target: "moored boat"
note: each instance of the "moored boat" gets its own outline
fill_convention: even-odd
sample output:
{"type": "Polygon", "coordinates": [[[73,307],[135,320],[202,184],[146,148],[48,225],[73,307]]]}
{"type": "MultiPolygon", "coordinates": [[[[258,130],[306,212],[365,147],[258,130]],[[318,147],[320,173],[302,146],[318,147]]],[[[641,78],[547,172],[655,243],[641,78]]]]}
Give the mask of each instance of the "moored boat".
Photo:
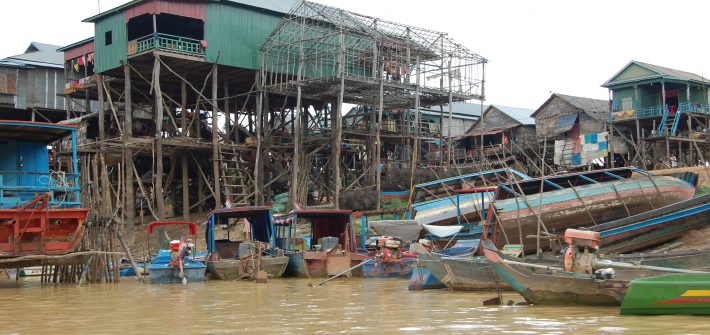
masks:
{"type": "Polygon", "coordinates": [[[710,273],[706,274],[671,274],[635,280],[631,281],[629,289],[621,305],[620,314],[625,315],[663,315],[672,314],[695,315],[710,315],[710,273]]]}
{"type": "Polygon", "coordinates": [[[0,120],[0,152],[4,158],[0,162],[0,258],[11,258],[29,255],[63,255],[76,251],[83,236],[85,222],[88,212],[88,208],[81,208],[76,142],[76,128],[72,126],[38,122],[12,121],[0,120]],[[65,171],[50,169],[50,152],[47,146],[66,138],[72,155],[66,157],[65,171]]]}
{"type": "Polygon", "coordinates": [[[599,232],[601,236],[601,247],[600,252],[611,253],[626,253],[654,246],[679,237],[689,230],[698,228],[710,223],[707,218],[710,213],[710,193],[699,196],[618,220],[596,225],[585,229],[599,232]]]}
{"type": "MultiPolygon", "coordinates": [[[[170,248],[167,250],[159,250],[156,256],[151,259],[150,263],[145,266],[150,277],[151,283],[158,284],[169,284],[195,282],[199,282],[204,280],[206,266],[202,263],[194,260],[190,254],[191,248],[183,236],[178,240],[174,240],[170,242],[170,248]]],[[[148,234],[152,235],[154,228],[160,226],[188,226],[189,232],[193,237],[193,242],[196,235],[196,225],[191,222],[177,222],[161,221],[148,224],[148,234]]]]}
{"type": "MultiPolygon", "coordinates": [[[[274,217],[276,246],[286,251],[289,261],[285,275],[301,277],[327,277],[336,275],[357,265],[363,260],[368,258],[366,254],[356,253],[356,244],[353,229],[351,223],[351,210],[323,209],[302,209],[298,208],[288,214],[274,217]],[[305,230],[309,235],[299,235],[299,229],[302,234],[305,230]]],[[[354,272],[349,275],[360,275],[354,272]]]]}
{"type": "Polygon", "coordinates": [[[279,278],[283,276],[289,260],[282,252],[274,247],[275,243],[274,226],[272,220],[271,208],[267,206],[241,206],[210,211],[206,229],[206,241],[209,254],[206,263],[211,277],[216,279],[229,280],[244,278],[254,279],[259,271],[265,271],[268,277],[279,278]],[[241,220],[244,225],[245,238],[241,238],[235,233],[231,233],[232,229],[238,222],[230,224],[230,220],[241,220]],[[216,239],[216,227],[224,227],[228,233],[225,239],[216,239]]]}
{"type": "Polygon", "coordinates": [[[677,178],[668,176],[656,176],[635,168],[618,168],[604,170],[581,172],[563,175],[550,176],[511,183],[500,184],[493,204],[495,217],[490,222],[496,222],[496,233],[494,239],[499,247],[507,243],[504,236],[523,245],[526,253],[535,252],[538,247],[536,237],[543,233],[561,233],[566,229],[593,225],[597,222],[606,222],[641,213],[690,199],[695,194],[695,186],[677,178]]]}

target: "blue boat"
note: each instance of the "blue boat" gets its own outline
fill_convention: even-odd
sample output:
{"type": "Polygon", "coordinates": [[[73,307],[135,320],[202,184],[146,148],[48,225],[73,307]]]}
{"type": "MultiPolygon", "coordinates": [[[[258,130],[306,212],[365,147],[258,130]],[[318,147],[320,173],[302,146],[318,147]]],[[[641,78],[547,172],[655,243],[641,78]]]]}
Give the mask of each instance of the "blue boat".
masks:
{"type": "Polygon", "coordinates": [[[452,247],[444,249],[438,252],[427,252],[424,250],[417,250],[418,261],[412,270],[408,286],[409,290],[434,289],[443,288],[447,286],[441,280],[447,280],[448,270],[442,261],[442,257],[447,257],[452,258],[456,257],[463,258],[469,258],[477,251],[479,244],[479,239],[474,240],[460,240],[452,247]]]}
{"type": "MultiPolygon", "coordinates": [[[[158,254],[146,265],[152,284],[169,284],[193,282],[199,282],[204,280],[205,274],[207,267],[202,263],[195,260],[193,256],[188,255],[188,247],[183,238],[175,243],[171,241],[171,249],[167,250],[159,250],[158,254]]],[[[148,225],[148,234],[151,235],[154,228],[158,226],[175,225],[185,225],[189,227],[190,236],[196,237],[196,225],[191,222],[153,222],[148,225]]]]}
{"type": "Polygon", "coordinates": [[[601,245],[600,252],[609,253],[626,253],[647,248],[664,243],[679,237],[684,233],[690,230],[700,228],[710,222],[706,219],[710,213],[710,193],[700,196],[614,221],[596,225],[586,228],[589,230],[599,232],[601,237],[601,245]]]}

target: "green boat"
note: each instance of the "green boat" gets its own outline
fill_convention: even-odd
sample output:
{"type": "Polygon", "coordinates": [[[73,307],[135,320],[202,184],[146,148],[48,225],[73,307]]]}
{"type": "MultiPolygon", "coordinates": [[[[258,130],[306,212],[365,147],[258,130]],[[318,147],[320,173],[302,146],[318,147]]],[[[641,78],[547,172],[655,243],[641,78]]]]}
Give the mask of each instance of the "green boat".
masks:
{"type": "Polygon", "coordinates": [[[672,314],[695,315],[710,315],[710,274],[671,274],[633,280],[622,303],[620,315],[663,315],[672,314]]]}

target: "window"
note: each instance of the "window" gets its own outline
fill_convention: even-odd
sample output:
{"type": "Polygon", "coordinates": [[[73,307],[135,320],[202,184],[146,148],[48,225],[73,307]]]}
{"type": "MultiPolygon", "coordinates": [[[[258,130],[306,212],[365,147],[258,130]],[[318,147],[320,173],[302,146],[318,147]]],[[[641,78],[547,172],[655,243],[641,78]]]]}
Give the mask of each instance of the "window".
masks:
{"type": "Polygon", "coordinates": [[[112,31],[108,30],[110,31],[105,32],[105,45],[108,46],[112,44],[112,31]]]}
{"type": "Polygon", "coordinates": [[[622,111],[626,111],[634,109],[633,108],[633,104],[632,99],[631,97],[627,97],[622,99],[622,111]]]}

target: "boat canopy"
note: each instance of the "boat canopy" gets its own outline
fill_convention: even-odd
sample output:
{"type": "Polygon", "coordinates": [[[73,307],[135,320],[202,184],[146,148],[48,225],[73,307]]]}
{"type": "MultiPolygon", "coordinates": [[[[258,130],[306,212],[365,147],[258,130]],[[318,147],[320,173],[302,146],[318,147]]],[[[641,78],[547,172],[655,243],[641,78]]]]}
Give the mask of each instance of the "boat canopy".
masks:
{"type": "Polygon", "coordinates": [[[215,230],[215,225],[227,224],[228,219],[244,218],[250,223],[251,240],[269,243],[273,243],[274,229],[272,219],[271,207],[267,206],[242,206],[238,207],[233,207],[214,210],[209,213],[206,228],[206,241],[209,252],[214,252],[216,249],[214,228],[215,230]]]}
{"type": "MultiPolygon", "coordinates": [[[[310,238],[317,240],[323,237],[337,237],[341,245],[353,252],[356,248],[354,234],[351,223],[350,225],[352,211],[348,210],[322,209],[298,209],[288,214],[280,216],[274,217],[274,224],[276,228],[277,241],[289,240],[295,236],[298,219],[305,219],[311,223],[311,234],[310,238]]],[[[285,245],[280,245],[281,248],[287,249],[291,246],[286,241],[285,245]]]]}
{"type": "Polygon", "coordinates": [[[69,136],[74,131],[76,131],[76,127],[68,125],[62,125],[50,123],[7,120],[0,120],[0,141],[15,140],[28,141],[35,142],[50,143],[69,136]]]}
{"type": "Polygon", "coordinates": [[[422,229],[422,227],[417,220],[380,220],[378,221],[369,221],[369,225],[375,232],[381,236],[392,236],[401,238],[404,241],[415,241],[419,239],[422,229]]]}
{"type": "Polygon", "coordinates": [[[171,221],[160,221],[158,222],[153,222],[148,225],[148,234],[152,234],[153,233],[153,229],[158,226],[177,225],[185,225],[189,227],[189,231],[190,235],[195,235],[196,233],[197,228],[195,223],[191,222],[171,221]]]}

